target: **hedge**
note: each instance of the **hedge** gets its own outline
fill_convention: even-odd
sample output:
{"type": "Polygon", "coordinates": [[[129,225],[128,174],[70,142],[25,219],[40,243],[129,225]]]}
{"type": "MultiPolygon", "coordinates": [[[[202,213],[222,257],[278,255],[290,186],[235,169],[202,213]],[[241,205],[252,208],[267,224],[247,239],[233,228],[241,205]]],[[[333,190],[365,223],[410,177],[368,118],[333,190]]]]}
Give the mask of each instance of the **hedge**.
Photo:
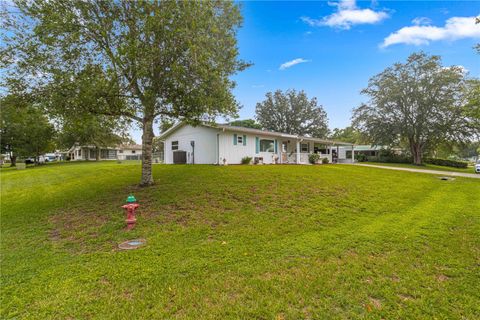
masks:
{"type": "Polygon", "coordinates": [[[423,160],[425,163],[437,165],[444,166],[459,168],[467,168],[468,166],[468,162],[462,161],[445,159],[435,158],[427,158],[423,160]]]}
{"type": "Polygon", "coordinates": [[[411,157],[406,156],[394,155],[390,155],[388,156],[371,156],[367,157],[366,161],[374,162],[393,163],[411,163],[413,162],[411,157]]]}

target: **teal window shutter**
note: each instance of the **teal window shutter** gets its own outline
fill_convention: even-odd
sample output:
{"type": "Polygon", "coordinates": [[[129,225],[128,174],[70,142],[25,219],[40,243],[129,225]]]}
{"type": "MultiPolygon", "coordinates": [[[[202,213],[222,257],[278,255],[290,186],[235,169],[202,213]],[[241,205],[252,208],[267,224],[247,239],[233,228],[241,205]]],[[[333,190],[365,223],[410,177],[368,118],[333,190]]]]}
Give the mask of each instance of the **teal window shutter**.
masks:
{"type": "Polygon", "coordinates": [[[275,138],[274,143],[274,152],[277,153],[278,153],[277,150],[278,146],[277,148],[277,141],[275,138]]]}
{"type": "Polygon", "coordinates": [[[258,154],[260,151],[260,146],[259,137],[254,138],[256,139],[256,153],[258,154]]]}
{"type": "Polygon", "coordinates": [[[243,135],[243,145],[246,146],[246,139],[247,139],[246,135],[243,135]]]}
{"type": "Polygon", "coordinates": [[[234,134],[233,137],[233,144],[236,145],[237,145],[237,134],[234,134]]]}

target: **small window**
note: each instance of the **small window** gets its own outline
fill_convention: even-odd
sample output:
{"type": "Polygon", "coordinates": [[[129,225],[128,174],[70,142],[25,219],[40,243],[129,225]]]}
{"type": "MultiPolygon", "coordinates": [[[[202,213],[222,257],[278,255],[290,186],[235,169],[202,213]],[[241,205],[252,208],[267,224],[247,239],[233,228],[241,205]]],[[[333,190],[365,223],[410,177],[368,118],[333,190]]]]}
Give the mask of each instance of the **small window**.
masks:
{"type": "Polygon", "coordinates": [[[172,141],[171,146],[173,151],[174,150],[178,150],[178,141],[172,141]]]}
{"type": "Polygon", "coordinates": [[[260,152],[274,152],[274,141],[272,140],[261,139],[260,142],[260,152]]]}
{"type": "Polygon", "coordinates": [[[309,151],[309,144],[307,143],[303,143],[301,144],[301,148],[300,148],[302,153],[308,153],[309,151]]]}
{"type": "Polygon", "coordinates": [[[243,136],[239,135],[237,137],[237,145],[242,145],[243,143],[243,136]]]}
{"type": "Polygon", "coordinates": [[[123,153],[123,150],[120,150],[117,152],[122,153],[123,153]]]}
{"type": "Polygon", "coordinates": [[[131,153],[134,154],[136,153],[136,150],[132,150],[131,153]]]}

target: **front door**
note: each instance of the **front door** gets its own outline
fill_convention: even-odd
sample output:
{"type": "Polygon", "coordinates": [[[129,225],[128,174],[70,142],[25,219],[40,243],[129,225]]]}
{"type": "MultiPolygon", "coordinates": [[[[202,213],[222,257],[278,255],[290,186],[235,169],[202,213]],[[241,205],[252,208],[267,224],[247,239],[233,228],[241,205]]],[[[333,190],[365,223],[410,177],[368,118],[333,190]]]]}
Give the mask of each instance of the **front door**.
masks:
{"type": "Polygon", "coordinates": [[[286,163],[288,162],[287,147],[287,141],[283,141],[282,143],[281,158],[281,163],[286,163]]]}

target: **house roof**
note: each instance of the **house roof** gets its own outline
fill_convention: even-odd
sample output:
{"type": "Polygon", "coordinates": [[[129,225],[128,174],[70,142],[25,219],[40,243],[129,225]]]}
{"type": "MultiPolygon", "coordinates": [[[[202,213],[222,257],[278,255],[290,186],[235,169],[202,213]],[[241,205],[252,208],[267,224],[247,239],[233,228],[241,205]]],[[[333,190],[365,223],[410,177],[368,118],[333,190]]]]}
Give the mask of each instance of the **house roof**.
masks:
{"type": "MultiPolygon", "coordinates": [[[[242,127],[229,125],[230,124],[214,124],[202,123],[201,126],[217,129],[224,131],[231,131],[248,133],[262,135],[264,136],[281,137],[289,139],[304,140],[317,142],[325,144],[341,145],[348,146],[352,146],[352,143],[348,143],[330,140],[312,137],[303,136],[295,135],[273,131],[242,127]]],[[[169,136],[177,130],[186,124],[183,122],[178,122],[173,126],[160,135],[158,138],[162,140],[169,136]]]]}
{"type": "Polygon", "coordinates": [[[118,145],[117,148],[119,149],[123,149],[138,150],[142,150],[142,145],[136,144],[130,144],[128,145],[118,145]]]}
{"type": "MultiPolygon", "coordinates": [[[[119,145],[111,147],[100,147],[100,149],[105,149],[116,150],[120,149],[135,150],[142,150],[142,145],[136,144],[128,144],[124,145],[119,145]]],[[[80,145],[76,143],[67,151],[68,153],[73,151],[76,147],[83,148],[97,148],[93,145],[80,145]]]]}
{"type": "Polygon", "coordinates": [[[385,149],[385,147],[381,145],[355,145],[354,148],[355,151],[379,151],[377,150],[385,149]]]}

